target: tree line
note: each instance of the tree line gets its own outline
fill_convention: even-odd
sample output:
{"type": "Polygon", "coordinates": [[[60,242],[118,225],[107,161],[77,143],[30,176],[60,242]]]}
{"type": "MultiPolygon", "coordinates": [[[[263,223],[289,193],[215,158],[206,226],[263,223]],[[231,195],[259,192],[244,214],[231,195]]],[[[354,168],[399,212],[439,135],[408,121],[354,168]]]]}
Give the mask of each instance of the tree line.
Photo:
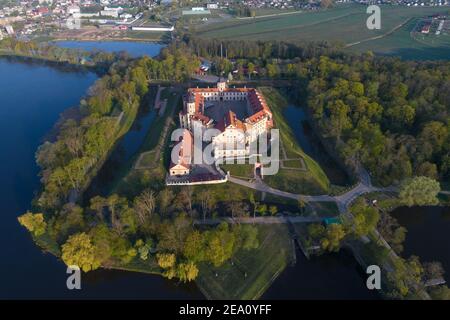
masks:
{"type": "Polygon", "coordinates": [[[355,167],[361,162],[382,185],[397,183],[413,176],[424,176],[445,181],[450,177],[450,150],[449,129],[450,95],[450,62],[422,62],[404,61],[394,58],[376,58],[371,53],[358,56],[346,55],[340,58],[320,57],[312,60],[308,65],[309,81],[307,95],[308,108],[322,137],[335,146],[337,151],[348,166],[355,167]]]}
{"type": "Polygon", "coordinates": [[[102,72],[106,72],[112,63],[121,59],[129,59],[129,55],[125,52],[115,53],[111,53],[98,50],[88,51],[80,49],[69,48],[65,48],[49,43],[39,43],[32,41],[22,41],[12,38],[6,38],[0,41],[0,52],[2,51],[8,55],[14,55],[23,56],[57,62],[66,63],[74,65],[83,65],[93,67],[102,72]]]}

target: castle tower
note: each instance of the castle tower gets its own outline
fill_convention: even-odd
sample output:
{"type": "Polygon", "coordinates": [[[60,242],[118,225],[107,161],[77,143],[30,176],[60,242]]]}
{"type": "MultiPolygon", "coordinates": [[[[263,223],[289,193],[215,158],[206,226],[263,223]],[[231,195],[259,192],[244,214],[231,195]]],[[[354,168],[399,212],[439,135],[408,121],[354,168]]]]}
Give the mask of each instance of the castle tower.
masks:
{"type": "Polygon", "coordinates": [[[193,93],[191,93],[188,98],[186,102],[186,112],[189,114],[194,114],[196,112],[195,103],[195,97],[193,93]]]}

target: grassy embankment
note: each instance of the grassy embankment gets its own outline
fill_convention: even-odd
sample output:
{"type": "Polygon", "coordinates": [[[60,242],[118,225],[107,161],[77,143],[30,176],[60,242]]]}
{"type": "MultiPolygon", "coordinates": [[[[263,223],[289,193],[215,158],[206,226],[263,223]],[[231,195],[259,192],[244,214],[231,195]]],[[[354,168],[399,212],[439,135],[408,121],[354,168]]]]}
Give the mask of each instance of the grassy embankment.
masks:
{"type": "Polygon", "coordinates": [[[221,168],[226,172],[230,172],[230,176],[231,175],[238,178],[245,179],[252,179],[254,176],[254,166],[255,165],[246,163],[247,164],[225,164],[221,165],[221,168]]]}
{"type": "Polygon", "coordinates": [[[161,100],[167,99],[167,104],[163,114],[155,117],[140,149],[130,161],[123,174],[115,186],[112,191],[126,196],[133,197],[138,194],[146,187],[151,187],[157,190],[163,188],[168,158],[170,154],[169,146],[170,142],[170,135],[175,126],[173,116],[181,107],[181,98],[179,93],[167,88],[161,92],[161,100]],[[166,126],[168,126],[166,135],[162,138],[162,132],[166,126]],[[140,163],[136,164],[137,160],[140,163]]]}
{"type": "Polygon", "coordinates": [[[283,108],[287,106],[287,101],[276,89],[268,87],[259,88],[266,99],[268,104],[272,111],[275,122],[275,126],[279,129],[281,143],[280,150],[280,168],[278,174],[265,176],[264,181],[273,188],[295,193],[310,194],[324,194],[328,192],[330,187],[330,183],[326,175],[318,164],[301,149],[292,130],[285,120],[283,113],[283,108]],[[285,155],[290,160],[283,161],[285,155]]]}
{"type": "MultiPolygon", "coordinates": [[[[98,173],[101,168],[110,155],[114,148],[116,144],[120,139],[124,135],[129,131],[133,123],[136,118],[138,111],[141,105],[137,105],[128,112],[123,114],[121,118],[117,117],[115,133],[110,143],[109,150],[100,158],[87,175],[86,180],[84,184],[81,188],[78,194],[78,199],[80,199],[83,193],[88,187],[92,180],[98,173]]],[[[40,236],[36,236],[32,235],[33,239],[37,245],[45,251],[52,253],[54,255],[59,257],[61,254],[59,246],[56,241],[49,236],[48,233],[46,233],[40,236]]],[[[141,103],[141,104],[145,102],[145,97],[141,103]]]]}
{"type": "Polygon", "coordinates": [[[382,17],[381,30],[369,30],[366,26],[366,21],[369,16],[366,12],[366,6],[355,4],[345,5],[337,5],[335,8],[313,12],[300,12],[292,14],[255,19],[232,19],[198,28],[197,35],[201,37],[246,40],[271,40],[300,41],[314,41],[323,40],[348,44],[363,41],[359,44],[349,47],[348,51],[363,52],[370,50],[380,54],[394,54],[411,59],[429,59],[446,58],[450,53],[450,43],[442,41],[443,37],[433,42],[412,38],[410,33],[419,18],[432,14],[448,12],[449,7],[413,7],[381,5],[382,17]],[[408,21],[408,19],[412,19],[407,24],[387,36],[390,31],[408,21]],[[373,37],[387,35],[379,39],[370,40],[373,37]]]}
{"type": "Polygon", "coordinates": [[[201,265],[198,279],[196,281],[197,285],[208,299],[258,299],[267,289],[276,278],[292,260],[292,248],[288,230],[285,225],[258,225],[258,233],[260,245],[259,248],[249,251],[241,250],[236,253],[232,260],[217,268],[210,265],[201,265]]]}

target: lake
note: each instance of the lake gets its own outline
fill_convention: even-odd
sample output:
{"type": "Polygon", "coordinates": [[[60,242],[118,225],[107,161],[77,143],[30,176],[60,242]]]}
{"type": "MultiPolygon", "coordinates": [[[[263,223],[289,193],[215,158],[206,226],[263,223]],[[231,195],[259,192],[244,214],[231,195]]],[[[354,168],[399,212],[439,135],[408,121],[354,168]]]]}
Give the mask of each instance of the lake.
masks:
{"type": "MultiPolygon", "coordinates": [[[[43,138],[51,129],[61,113],[66,109],[77,105],[79,100],[98,77],[94,73],[69,70],[38,64],[22,63],[2,58],[0,63],[0,159],[2,164],[0,171],[3,182],[0,186],[0,200],[2,204],[2,215],[0,223],[0,241],[3,245],[0,255],[0,299],[57,298],[63,299],[80,298],[173,299],[203,299],[203,296],[194,284],[184,285],[174,281],[170,281],[159,276],[112,270],[98,270],[82,275],[82,290],[69,291],[66,287],[67,274],[65,265],[52,255],[43,253],[33,242],[29,234],[17,221],[17,217],[31,208],[31,202],[39,187],[38,168],[35,163],[34,155],[43,138]]],[[[373,292],[369,292],[365,287],[364,275],[352,257],[347,253],[343,252],[307,260],[299,254],[296,266],[287,268],[263,297],[268,299],[277,298],[300,299],[306,298],[327,299],[333,298],[352,299],[372,299],[378,297],[373,292]]],[[[132,157],[138,149],[154,116],[150,111],[143,110],[131,130],[118,145],[114,152],[121,153],[126,160],[132,157]]]]}
{"type": "Polygon", "coordinates": [[[441,262],[446,272],[445,277],[447,283],[450,283],[450,207],[440,207],[434,206],[432,207],[401,207],[394,210],[392,214],[398,221],[403,226],[408,230],[404,244],[404,251],[401,255],[405,258],[414,255],[419,256],[422,262],[426,262],[437,261],[441,262]]]}
{"type": "Polygon", "coordinates": [[[118,52],[125,51],[133,57],[137,57],[145,55],[152,57],[158,55],[160,51],[165,45],[163,44],[152,42],[139,42],[117,41],[56,41],[52,43],[61,47],[74,49],[93,50],[100,50],[108,52],[118,52]]]}

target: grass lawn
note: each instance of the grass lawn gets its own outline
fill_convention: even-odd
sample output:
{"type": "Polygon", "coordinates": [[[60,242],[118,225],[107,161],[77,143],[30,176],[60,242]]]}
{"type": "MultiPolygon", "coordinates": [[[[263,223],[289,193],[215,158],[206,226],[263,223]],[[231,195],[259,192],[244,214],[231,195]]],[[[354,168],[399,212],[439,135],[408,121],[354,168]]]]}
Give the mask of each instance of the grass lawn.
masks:
{"type": "Polygon", "coordinates": [[[136,170],[137,169],[141,169],[150,168],[154,166],[154,159],[156,152],[155,150],[150,150],[152,151],[144,152],[142,153],[138,161],[135,165],[136,170]]]}
{"type": "Polygon", "coordinates": [[[254,193],[256,200],[260,199],[259,192],[255,190],[239,185],[229,182],[225,183],[206,185],[202,185],[192,186],[194,191],[194,198],[202,191],[207,191],[216,202],[225,202],[234,200],[238,201],[247,200],[249,199],[250,193],[254,193]]]}
{"type": "Polygon", "coordinates": [[[274,280],[292,260],[292,251],[291,242],[286,225],[260,225],[258,228],[260,244],[260,248],[249,251],[242,250],[236,253],[232,260],[217,268],[210,265],[204,264],[200,266],[200,272],[196,282],[198,286],[208,299],[258,299],[267,289],[274,280]]]}
{"type": "MultiPolygon", "coordinates": [[[[282,109],[287,105],[287,101],[282,97],[278,91],[273,88],[267,87],[260,87],[259,89],[266,99],[268,104],[272,111],[275,123],[275,127],[279,129],[281,144],[285,151],[288,158],[302,158],[306,166],[306,170],[293,170],[284,168],[280,168],[278,173],[274,175],[264,177],[264,181],[271,186],[278,189],[295,193],[314,194],[328,193],[330,183],[326,175],[318,164],[301,149],[291,128],[287,123],[282,113],[282,109]]],[[[280,149],[280,157],[283,157],[282,151],[280,149]]]]}
{"type": "Polygon", "coordinates": [[[302,162],[299,158],[298,160],[284,160],[283,163],[285,167],[289,168],[304,169],[303,160],[302,162]]]}
{"type": "Polygon", "coordinates": [[[229,171],[232,176],[236,176],[237,177],[250,179],[254,177],[254,164],[224,164],[220,166],[225,172],[229,171]]]}
{"type": "Polygon", "coordinates": [[[319,185],[314,177],[308,172],[297,170],[288,169],[280,168],[277,174],[264,176],[263,181],[268,185],[274,188],[293,193],[314,195],[315,194],[323,194],[327,191],[319,185]]]}
{"type": "Polygon", "coordinates": [[[168,33],[166,32],[157,32],[137,31],[127,30],[125,33],[124,37],[127,38],[136,40],[147,41],[159,41],[166,37],[168,33]]]}
{"type": "Polygon", "coordinates": [[[142,260],[137,256],[129,263],[125,265],[117,265],[111,266],[115,269],[137,272],[162,275],[161,274],[161,269],[158,265],[155,255],[149,255],[148,259],[145,261],[142,260]]]}
{"type": "Polygon", "coordinates": [[[339,215],[339,211],[336,203],[331,201],[326,201],[328,202],[309,202],[306,211],[307,215],[315,214],[320,217],[335,217],[339,215]]]}

